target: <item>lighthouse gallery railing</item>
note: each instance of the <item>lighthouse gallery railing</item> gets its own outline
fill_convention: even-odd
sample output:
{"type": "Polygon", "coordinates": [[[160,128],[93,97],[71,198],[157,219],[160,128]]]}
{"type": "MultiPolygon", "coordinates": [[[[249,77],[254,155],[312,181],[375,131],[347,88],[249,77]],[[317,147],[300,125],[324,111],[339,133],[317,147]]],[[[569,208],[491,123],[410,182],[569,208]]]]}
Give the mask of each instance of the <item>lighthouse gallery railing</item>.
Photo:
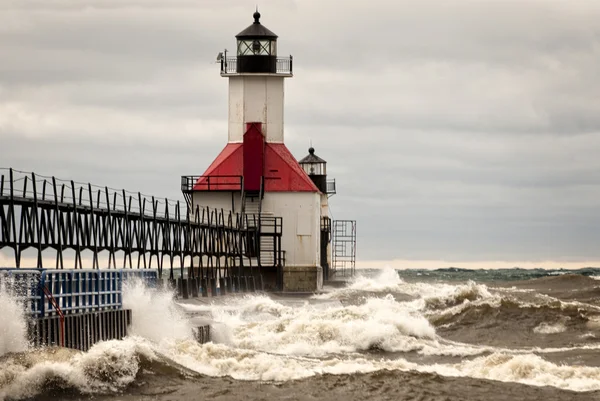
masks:
{"type": "MultiPolygon", "coordinates": [[[[276,61],[276,74],[293,74],[293,57],[290,55],[289,57],[277,58],[276,61]]],[[[237,57],[228,57],[221,59],[221,74],[237,74],[237,57]]]]}

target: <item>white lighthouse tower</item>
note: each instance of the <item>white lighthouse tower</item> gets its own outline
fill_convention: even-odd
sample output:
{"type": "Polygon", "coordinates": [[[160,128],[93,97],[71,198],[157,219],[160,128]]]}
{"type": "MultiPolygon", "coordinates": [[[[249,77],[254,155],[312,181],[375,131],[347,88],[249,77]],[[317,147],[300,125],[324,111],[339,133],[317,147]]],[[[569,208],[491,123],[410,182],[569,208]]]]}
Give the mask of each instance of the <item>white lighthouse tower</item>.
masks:
{"type": "Polygon", "coordinates": [[[201,176],[182,176],[182,189],[192,207],[199,206],[229,210],[243,215],[255,231],[257,248],[253,250],[246,249],[246,255],[252,258],[266,288],[283,291],[313,291],[321,288],[330,258],[330,228],[327,203],[327,188],[324,167],[317,180],[309,175],[309,162],[324,166],[322,159],[311,159],[300,165],[284,144],[284,80],[293,76],[292,57],[277,57],[277,35],[260,23],[261,14],[257,11],[253,14],[254,22],[236,36],[237,44],[235,58],[220,53],[218,59],[221,63],[221,76],[228,79],[229,92],[228,141],[225,147],[201,176]],[[319,185],[321,179],[325,179],[325,184],[319,185]],[[273,235],[279,230],[280,237],[273,235]]]}

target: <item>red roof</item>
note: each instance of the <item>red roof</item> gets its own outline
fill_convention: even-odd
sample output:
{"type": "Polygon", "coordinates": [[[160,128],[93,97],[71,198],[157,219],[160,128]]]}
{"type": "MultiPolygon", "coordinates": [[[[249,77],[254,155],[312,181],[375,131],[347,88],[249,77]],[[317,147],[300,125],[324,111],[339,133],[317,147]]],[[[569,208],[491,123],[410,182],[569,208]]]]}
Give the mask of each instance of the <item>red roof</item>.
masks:
{"type": "Polygon", "coordinates": [[[243,148],[241,143],[228,143],[226,146],[195,184],[193,189],[198,191],[207,190],[220,190],[224,191],[241,190],[241,182],[239,177],[242,173],[243,148]]]}
{"type": "MultiPolygon", "coordinates": [[[[284,144],[276,143],[265,143],[264,192],[320,192],[316,186],[304,171],[284,144]]],[[[239,190],[238,180],[232,176],[243,176],[243,143],[228,143],[194,186],[194,190],[208,190],[208,182],[212,190],[239,190]]]]}
{"type": "Polygon", "coordinates": [[[297,192],[320,192],[316,186],[301,167],[291,153],[283,143],[267,143],[265,153],[265,190],[268,192],[284,191],[297,192]]]}

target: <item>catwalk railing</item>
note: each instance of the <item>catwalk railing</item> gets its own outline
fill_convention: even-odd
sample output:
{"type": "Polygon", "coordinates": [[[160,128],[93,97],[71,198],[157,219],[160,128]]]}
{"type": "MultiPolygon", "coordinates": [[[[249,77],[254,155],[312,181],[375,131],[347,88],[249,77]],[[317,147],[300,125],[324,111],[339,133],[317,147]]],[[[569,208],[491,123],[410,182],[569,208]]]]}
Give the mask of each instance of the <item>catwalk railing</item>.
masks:
{"type": "MultiPolygon", "coordinates": [[[[280,74],[293,74],[293,58],[291,55],[288,57],[277,57],[276,59],[273,73],[280,74]]],[[[238,57],[226,57],[220,59],[221,67],[221,74],[235,74],[239,73],[238,68],[238,57]]]]}
{"type": "Polygon", "coordinates": [[[198,206],[191,211],[186,204],[131,192],[42,176],[10,169],[0,169],[0,250],[7,248],[13,251],[15,268],[22,267],[22,253],[33,248],[37,261],[28,267],[44,268],[44,252],[53,251],[56,257],[54,267],[60,269],[66,267],[81,268],[156,268],[161,278],[164,266],[170,268],[170,278],[174,277],[173,270],[179,268],[191,278],[217,278],[255,274],[245,249],[253,245],[254,235],[249,235],[244,215],[198,206]],[[100,266],[100,253],[108,253],[108,266],[100,266]],[[72,266],[67,265],[65,251],[69,251],[72,266]],[[91,260],[84,265],[84,255],[91,253],[91,260]],[[122,258],[122,262],[117,264],[117,257],[122,258]]]}

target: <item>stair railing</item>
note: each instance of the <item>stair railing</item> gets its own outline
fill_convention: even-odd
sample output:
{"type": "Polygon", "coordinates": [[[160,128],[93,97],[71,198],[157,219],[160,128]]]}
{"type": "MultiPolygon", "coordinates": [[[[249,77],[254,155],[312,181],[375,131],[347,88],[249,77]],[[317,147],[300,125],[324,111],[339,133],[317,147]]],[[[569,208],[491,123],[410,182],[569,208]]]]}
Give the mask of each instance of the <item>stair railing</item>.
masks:
{"type": "Polygon", "coordinates": [[[244,222],[245,220],[245,201],[246,199],[245,194],[245,190],[243,177],[242,176],[241,189],[241,214],[243,217],[244,222]]]}
{"type": "Polygon", "coordinates": [[[259,194],[258,203],[259,201],[258,210],[257,239],[258,247],[257,251],[258,257],[258,263],[259,267],[262,266],[261,259],[261,239],[260,241],[262,230],[261,226],[262,204],[262,200],[264,195],[263,190],[264,192],[264,177],[261,177],[259,194]]]}

